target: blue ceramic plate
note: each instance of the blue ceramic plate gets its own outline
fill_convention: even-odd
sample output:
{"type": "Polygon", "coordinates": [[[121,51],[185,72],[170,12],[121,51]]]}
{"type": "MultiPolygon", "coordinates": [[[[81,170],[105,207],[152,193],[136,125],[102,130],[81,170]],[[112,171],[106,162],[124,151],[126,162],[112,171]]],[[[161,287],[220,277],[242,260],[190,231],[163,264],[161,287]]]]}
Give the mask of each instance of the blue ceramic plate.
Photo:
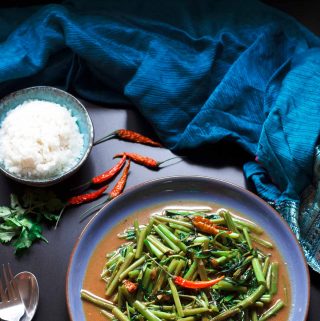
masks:
{"type": "Polygon", "coordinates": [[[134,212],[139,211],[162,204],[166,206],[175,205],[179,202],[206,202],[216,203],[220,206],[242,213],[249,219],[261,226],[269,235],[280,252],[287,265],[291,285],[292,301],[290,316],[287,321],[301,321],[306,319],[309,303],[309,274],[303,253],[294,235],[280,215],[261,199],[246,190],[226,182],[202,177],[172,177],[151,181],[130,189],[119,197],[113,200],[98,213],[88,224],[82,233],[74,249],[69,265],[66,288],[67,302],[70,316],[72,321],[85,321],[85,318],[80,297],[80,292],[89,260],[94,250],[101,240],[107,235],[111,228],[134,212]]]}

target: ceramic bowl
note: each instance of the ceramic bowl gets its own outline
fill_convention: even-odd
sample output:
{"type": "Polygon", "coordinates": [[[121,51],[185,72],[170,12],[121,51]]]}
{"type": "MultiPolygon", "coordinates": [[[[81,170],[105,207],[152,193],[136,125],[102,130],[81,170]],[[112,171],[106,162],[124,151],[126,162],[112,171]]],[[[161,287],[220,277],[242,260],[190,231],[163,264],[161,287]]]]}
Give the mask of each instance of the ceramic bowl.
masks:
{"type": "MultiPolygon", "coordinates": [[[[104,238],[109,237],[114,227],[122,222],[126,221],[132,225],[136,213],[142,212],[146,214],[156,207],[163,208],[169,206],[174,206],[193,203],[200,204],[208,204],[229,209],[236,213],[240,213],[263,228],[278,249],[286,267],[289,281],[291,285],[289,289],[292,303],[286,307],[289,311],[288,321],[301,321],[306,320],[308,311],[310,290],[309,273],[303,252],[296,238],[282,217],[264,201],[252,193],[235,185],[226,182],[205,177],[193,176],[177,176],[150,181],[128,189],[123,194],[111,201],[91,219],[79,238],[75,246],[70,260],[66,284],[66,297],[71,321],[85,321],[86,319],[80,296],[80,290],[84,287],[83,283],[89,262],[96,248],[104,238]]],[[[99,272],[96,277],[96,282],[101,282],[99,272]]],[[[100,262],[102,270],[104,260],[100,262]]]]}
{"type": "Polygon", "coordinates": [[[3,98],[0,102],[0,126],[9,111],[10,111],[27,100],[42,100],[56,103],[64,107],[70,111],[72,116],[76,117],[79,130],[83,137],[84,142],[82,150],[77,162],[71,169],[56,174],[47,178],[33,178],[21,177],[7,170],[0,159],[0,171],[10,178],[20,183],[32,186],[43,187],[53,185],[62,181],[72,175],[78,170],[88,157],[93,145],[94,134],[93,125],[89,115],[82,103],[72,95],[62,90],[53,87],[45,86],[38,86],[36,87],[30,87],[14,92],[3,98]]]}

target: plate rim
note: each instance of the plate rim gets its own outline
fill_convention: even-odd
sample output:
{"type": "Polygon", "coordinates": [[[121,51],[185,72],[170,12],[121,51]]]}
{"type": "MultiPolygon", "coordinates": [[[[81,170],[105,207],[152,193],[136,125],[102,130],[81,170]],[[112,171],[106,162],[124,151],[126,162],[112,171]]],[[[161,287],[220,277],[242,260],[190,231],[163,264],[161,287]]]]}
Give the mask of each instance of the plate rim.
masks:
{"type": "Polygon", "coordinates": [[[173,176],[168,176],[152,179],[133,185],[126,189],[123,193],[111,200],[102,207],[87,223],[82,230],[80,234],[77,238],[69,258],[67,272],[66,276],[65,291],[67,308],[69,317],[71,321],[75,321],[71,313],[71,311],[68,293],[68,287],[69,283],[71,266],[74,258],[75,252],[80,242],[90,225],[92,225],[94,221],[101,212],[107,207],[114,202],[121,198],[125,195],[133,191],[146,185],[153,184],[158,182],[171,180],[182,179],[197,179],[202,180],[213,181],[221,184],[227,186],[231,186],[235,190],[246,194],[250,197],[252,197],[259,203],[269,208],[270,211],[278,217],[282,222],[284,226],[289,232],[293,238],[300,253],[303,259],[304,267],[306,271],[307,283],[307,300],[306,309],[304,317],[301,321],[306,321],[307,319],[310,307],[310,273],[309,269],[302,247],[297,239],[296,235],[293,232],[286,221],[284,219],[273,207],[260,197],[249,190],[239,185],[229,181],[221,179],[208,176],[198,175],[175,175],[173,176]]]}

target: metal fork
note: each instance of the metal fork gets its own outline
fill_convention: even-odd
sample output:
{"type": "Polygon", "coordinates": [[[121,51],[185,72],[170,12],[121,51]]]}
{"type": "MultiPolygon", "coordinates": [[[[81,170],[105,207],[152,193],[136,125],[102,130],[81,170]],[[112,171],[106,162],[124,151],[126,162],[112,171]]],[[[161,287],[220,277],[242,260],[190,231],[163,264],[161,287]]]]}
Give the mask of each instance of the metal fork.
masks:
{"type": "Polygon", "coordinates": [[[25,312],[25,308],[20,296],[18,287],[14,278],[11,271],[10,264],[8,263],[6,268],[4,264],[2,266],[2,277],[0,273],[0,319],[7,321],[19,321],[22,316],[23,316],[25,312]],[[6,287],[6,291],[4,290],[6,287]]]}

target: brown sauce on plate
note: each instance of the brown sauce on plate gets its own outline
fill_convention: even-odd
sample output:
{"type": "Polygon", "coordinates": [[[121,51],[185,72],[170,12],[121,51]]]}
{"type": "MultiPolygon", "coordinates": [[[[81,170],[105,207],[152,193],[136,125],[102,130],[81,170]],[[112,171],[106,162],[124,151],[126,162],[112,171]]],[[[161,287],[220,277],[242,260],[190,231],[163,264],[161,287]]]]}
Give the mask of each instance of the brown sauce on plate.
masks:
{"type": "MultiPolygon", "coordinates": [[[[106,261],[106,254],[111,252],[119,247],[125,241],[118,238],[117,234],[122,232],[127,228],[132,226],[135,219],[138,219],[139,223],[143,224],[147,222],[150,214],[159,213],[165,208],[171,207],[173,208],[204,207],[208,206],[214,211],[222,207],[217,204],[200,202],[199,204],[195,202],[187,204],[184,202],[180,204],[178,202],[175,204],[160,204],[154,207],[145,209],[135,213],[118,224],[110,230],[99,244],[93,253],[89,262],[82,288],[87,290],[101,297],[105,297],[105,288],[106,284],[100,277],[101,272],[106,261]]],[[[279,262],[279,273],[278,290],[277,294],[273,297],[272,304],[278,299],[282,299],[286,306],[279,311],[278,314],[269,319],[273,321],[284,321],[289,319],[291,300],[291,291],[286,264],[277,249],[275,243],[273,249],[268,249],[260,247],[258,244],[254,244],[255,247],[260,248],[266,253],[271,254],[271,261],[275,261],[279,262]]],[[[100,309],[90,303],[83,301],[83,305],[86,318],[87,321],[107,321],[106,317],[100,313],[100,309]]],[[[245,219],[245,215],[239,213],[229,208],[231,213],[245,219]]],[[[273,243],[265,231],[260,237],[273,243]]]]}

